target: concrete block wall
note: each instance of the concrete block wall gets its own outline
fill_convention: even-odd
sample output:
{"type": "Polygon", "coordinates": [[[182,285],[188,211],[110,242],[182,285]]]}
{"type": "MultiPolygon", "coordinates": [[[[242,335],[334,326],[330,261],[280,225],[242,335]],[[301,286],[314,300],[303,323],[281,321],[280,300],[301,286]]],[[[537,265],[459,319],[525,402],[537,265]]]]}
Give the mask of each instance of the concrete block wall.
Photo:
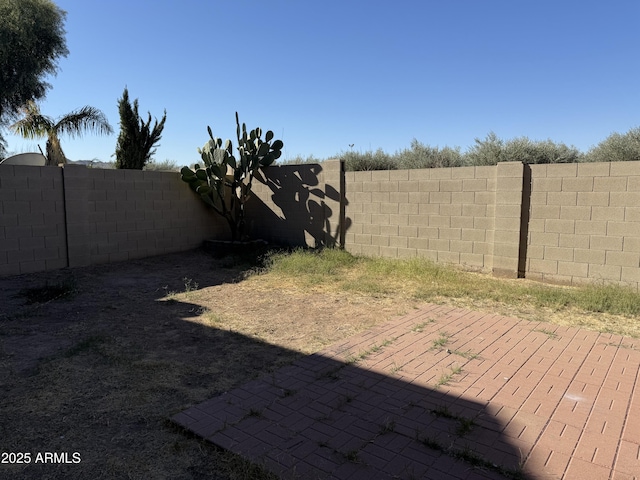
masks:
{"type": "Polygon", "coordinates": [[[463,167],[457,168],[355,172],[345,172],[345,216],[350,225],[345,234],[345,248],[352,253],[400,258],[404,257],[423,256],[438,262],[457,264],[476,270],[489,271],[493,270],[497,171],[495,167],[463,167]]]}
{"type": "Polygon", "coordinates": [[[531,165],[532,184],[527,263],[527,277],[539,280],[572,284],[590,282],[623,284],[638,288],[640,281],[640,167],[638,162],[531,165]]]}
{"type": "Polygon", "coordinates": [[[157,172],[151,171],[91,169],[79,166],[66,166],[65,171],[65,190],[67,198],[70,267],[114,262],[186,250],[201,246],[204,239],[220,236],[225,226],[220,220],[189,188],[175,172],[157,172]]]}
{"type": "MultiPolygon", "coordinates": [[[[340,160],[313,165],[289,165],[268,167],[254,183],[252,196],[247,205],[247,222],[250,236],[282,244],[308,246],[342,246],[352,253],[396,258],[422,256],[441,262],[511,278],[524,277],[548,282],[573,284],[591,282],[624,284],[637,289],[640,284],[640,169],[637,162],[535,165],[507,162],[495,166],[358,172],[344,172],[340,160]]],[[[0,276],[60,268],[112,262],[190,249],[199,246],[205,238],[229,238],[230,233],[225,221],[198,199],[176,173],[89,169],[83,166],[51,167],[7,166],[0,167],[0,276]]]]}
{"type": "Polygon", "coordinates": [[[523,187],[524,165],[520,162],[505,162],[499,164],[495,167],[496,177],[496,189],[494,210],[495,226],[493,241],[493,267],[492,271],[494,275],[510,278],[516,278],[524,276],[520,260],[522,252],[521,237],[521,231],[523,227],[523,187]]]}
{"type": "Polygon", "coordinates": [[[522,277],[549,282],[573,284],[589,282],[616,283],[637,288],[640,284],[640,168],[636,162],[524,165],[518,162],[504,162],[495,166],[389,171],[349,172],[345,174],[345,205],[347,225],[345,246],[348,251],[359,254],[392,257],[424,256],[438,262],[448,263],[512,278],[522,277]]]}
{"type": "Polygon", "coordinates": [[[67,266],[67,259],[64,202],[62,184],[63,180],[61,168],[55,167],[42,167],[2,165],[0,169],[0,275],[10,275],[56,269],[67,266]]]}
{"type": "Polygon", "coordinates": [[[281,245],[317,247],[343,245],[344,218],[343,211],[343,162],[339,160],[329,160],[321,164],[277,165],[265,168],[255,180],[252,189],[252,198],[247,202],[246,213],[250,236],[260,238],[281,245]]]}
{"type": "Polygon", "coordinates": [[[0,169],[0,275],[8,275],[70,267],[115,262],[196,248],[207,238],[223,236],[226,226],[189,188],[175,172],[90,169],[83,166],[69,165],[64,168],[4,166],[0,169]]]}

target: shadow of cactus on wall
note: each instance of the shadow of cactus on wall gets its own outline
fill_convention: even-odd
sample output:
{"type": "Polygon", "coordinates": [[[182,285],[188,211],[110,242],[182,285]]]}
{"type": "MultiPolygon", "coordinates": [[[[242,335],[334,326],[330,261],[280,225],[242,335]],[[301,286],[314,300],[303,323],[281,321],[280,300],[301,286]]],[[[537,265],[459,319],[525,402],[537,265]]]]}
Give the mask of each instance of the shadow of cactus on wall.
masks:
{"type": "Polygon", "coordinates": [[[334,175],[338,169],[342,168],[337,161],[332,164],[325,163],[321,164],[278,165],[260,172],[255,178],[260,185],[256,185],[256,195],[250,200],[250,212],[247,217],[251,231],[259,231],[263,239],[284,245],[316,248],[327,247],[344,247],[344,234],[351,224],[351,219],[345,218],[344,211],[347,200],[343,195],[344,187],[335,180],[327,182],[324,177],[328,173],[334,175]]]}

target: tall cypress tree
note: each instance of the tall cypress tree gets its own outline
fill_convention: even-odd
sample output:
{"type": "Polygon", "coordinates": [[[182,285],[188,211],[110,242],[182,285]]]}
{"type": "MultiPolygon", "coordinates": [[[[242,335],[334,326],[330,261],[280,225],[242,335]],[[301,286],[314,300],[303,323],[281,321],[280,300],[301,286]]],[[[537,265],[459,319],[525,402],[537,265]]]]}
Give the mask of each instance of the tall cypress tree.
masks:
{"type": "Polygon", "coordinates": [[[128,89],[125,87],[122,98],[118,102],[121,130],[117,141],[116,152],[116,169],[137,169],[141,170],[156,152],[155,146],[160,139],[166,119],[166,109],[162,120],[158,123],[157,118],[151,129],[151,116],[149,112],[147,123],[140,117],[138,111],[138,99],[134,100],[132,105],[129,99],[128,89]]]}

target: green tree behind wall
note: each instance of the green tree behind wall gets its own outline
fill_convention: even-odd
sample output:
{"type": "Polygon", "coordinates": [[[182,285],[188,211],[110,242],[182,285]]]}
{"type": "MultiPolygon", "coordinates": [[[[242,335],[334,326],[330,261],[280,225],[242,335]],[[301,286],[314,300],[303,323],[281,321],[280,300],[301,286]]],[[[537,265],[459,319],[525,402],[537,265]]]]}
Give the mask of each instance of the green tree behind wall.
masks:
{"type": "Polygon", "coordinates": [[[128,89],[125,87],[122,98],[118,100],[121,130],[117,142],[115,155],[116,159],[116,169],[135,169],[142,170],[156,152],[155,146],[160,141],[166,118],[166,109],[160,123],[156,118],[152,129],[151,124],[152,120],[149,112],[146,123],[140,116],[138,112],[138,98],[131,103],[129,99],[128,89]]]}
{"type": "Polygon", "coordinates": [[[16,117],[27,102],[42,99],[50,86],[45,80],[47,75],[54,75],[57,71],[57,60],[61,57],[66,57],[68,53],[65,37],[64,22],[66,13],[49,0],[0,0],[0,158],[3,158],[5,151],[5,142],[1,131],[16,117]]]}

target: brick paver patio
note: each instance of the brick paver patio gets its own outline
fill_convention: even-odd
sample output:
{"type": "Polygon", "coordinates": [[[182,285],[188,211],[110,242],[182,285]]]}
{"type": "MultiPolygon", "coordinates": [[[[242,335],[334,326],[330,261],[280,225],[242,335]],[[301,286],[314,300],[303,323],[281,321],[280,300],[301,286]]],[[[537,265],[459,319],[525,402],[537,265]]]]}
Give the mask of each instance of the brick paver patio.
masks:
{"type": "Polygon", "coordinates": [[[286,479],[385,479],[493,479],[512,478],[539,479],[640,480],[640,340],[437,305],[428,305],[415,312],[341,342],[273,373],[175,415],[172,421],[217,445],[249,458],[286,479]]]}

